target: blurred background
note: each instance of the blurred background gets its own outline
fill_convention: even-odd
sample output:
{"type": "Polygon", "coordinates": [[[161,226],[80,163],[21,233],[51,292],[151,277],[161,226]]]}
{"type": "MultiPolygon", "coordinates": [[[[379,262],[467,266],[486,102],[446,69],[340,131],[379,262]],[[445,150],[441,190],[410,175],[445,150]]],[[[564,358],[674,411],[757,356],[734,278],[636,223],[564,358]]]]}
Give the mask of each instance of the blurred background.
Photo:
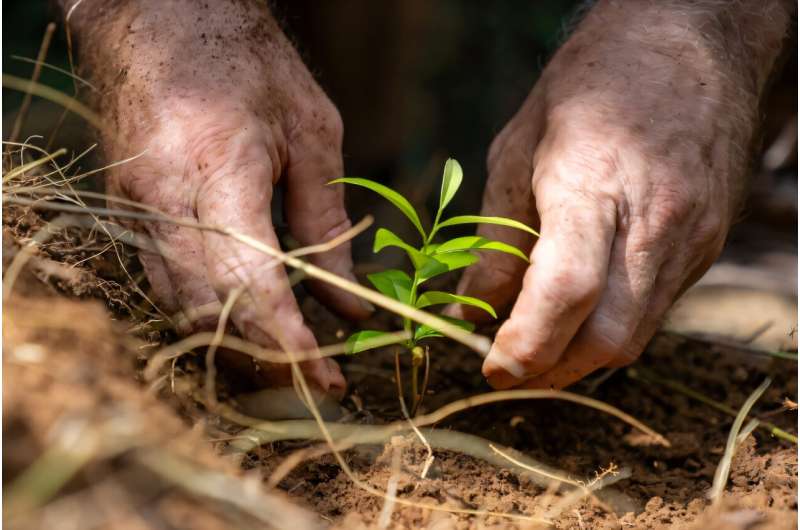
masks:
{"type": "MultiPolygon", "coordinates": [[[[468,183],[454,208],[475,212],[480,206],[481,185],[485,175],[485,153],[493,137],[517,109],[533,85],[548,55],[555,49],[578,1],[502,2],[488,9],[477,3],[454,1],[429,2],[414,0],[316,2],[305,0],[273,2],[273,10],[320,83],[343,114],[346,134],[344,151],[347,174],[408,184],[403,191],[421,202],[429,195],[429,187],[418,188],[417,181],[436,184],[444,161],[450,155],[462,162],[468,183]]],[[[33,66],[13,56],[35,58],[47,23],[61,17],[43,1],[3,1],[4,28],[3,37],[3,72],[29,78],[33,66]]],[[[46,135],[60,113],[52,104],[36,101],[25,132],[46,135]]],[[[48,63],[69,70],[62,27],[48,53],[48,63]]],[[[85,145],[84,127],[76,120],[76,127],[62,129],[54,144],[85,145]]],[[[72,82],[64,75],[45,69],[41,78],[44,83],[71,94],[72,82]]],[[[18,92],[3,91],[4,122],[10,123],[22,98],[18,92]]]]}
{"type": "MultiPolygon", "coordinates": [[[[465,171],[465,185],[450,210],[453,214],[478,212],[486,173],[485,158],[490,141],[520,106],[549,58],[578,17],[581,2],[560,0],[544,1],[510,0],[490,4],[452,0],[427,1],[421,0],[342,0],[338,1],[286,0],[272,2],[273,10],[312,71],[341,112],[345,125],[345,174],[381,180],[397,188],[417,206],[436,204],[443,161],[449,156],[459,159],[465,171]]],[[[752,178],[753,192],[720,262],[701,283],[701,288],[733,285],[785,295],[795,308],[788,321],[796,323],[797,264],[797,48],[794,44],[764,106],[763,151],[757,155],[752,178]]],[[[35,58],[48,21],[62,19],[45,1],[3,1],[3,72],[29,78],[33,65],[16,57],[35,58]]],[[[35,98],[22,135],[41,134],[55,145],[79,149],[93,141],[78,119],[68,118],[54,138],[53,131],[62,112],[53,105],[35,98]]],[[[356,220],[370,212],[402,234],[405,221],[363,189],[348,189],[348,201],[352,216],[356,220]]],[[[46,60],[54,66],[69,69],[63,30],[60,26],[46,60]]],[[[21,100],[19,93],[3,90],[3,126],[6,135],[21,100]]],[[[71,94],[72,82],[65,76],[45,68],[41,82],[71,94]]],[[[371,238],[363,234],[355,246],[357,262],[375,261],[369,252],[371,238]]],[[[691,311],[686,324],[707,326],[691,311]]],[[[734,307],[752,306],[736,294],[734,307]]],[[[710,311],[717,307],[721,294],[714,292],[710,311]]],[[[379,258],[392,262],[393,254],[379,258]]]]}

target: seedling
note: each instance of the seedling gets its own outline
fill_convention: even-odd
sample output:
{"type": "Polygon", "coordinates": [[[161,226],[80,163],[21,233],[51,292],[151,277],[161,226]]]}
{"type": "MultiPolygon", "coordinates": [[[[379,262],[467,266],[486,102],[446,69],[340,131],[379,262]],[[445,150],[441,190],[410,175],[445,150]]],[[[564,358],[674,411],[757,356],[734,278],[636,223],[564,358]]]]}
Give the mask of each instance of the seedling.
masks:
{"type": "MultiPolygon", "coordinates": [[[[538,236],[537,232],[523,223],[508,218],[471,215],[457,216],[442,220],[442,213],[454,197],[462,182],[463,170],[456,160],[448,159],[444,167],[439,203],[433,226],[426,232],[416,211],[407,199],[387,186],[363,178],[339,178],[331,182],[361,186],[377,193],[397,207],[410,221],[420,235],[421,244],[416,246],[409,244],[386,228],[379,228],[375,235],[373,252],[377,253],[386,248],[393,247],[404,250],[413,268],[413,276],[399,269],[391,269],[367,275],[368,280],[382,294],[419,309],[442,304],[462,304],[477,307],[497,319],[495,309],[486,302],[474,297],[433,290],[424,290],[425,282],[440,275],[473,265],[480,259],[475,251],[482,250],[503,252],[527,261],[527,255],[512,245],[478,236],[457,237],[440,243],[433,241],[440,229],[465,224],[493,224],[514,228],[538,236]]],[[[429,347],[424,341],[444,336],[440,331],[427,325],[417,324],[405,317],[403,327],[412,337],[400,343],[411,357],[412,415],[416,412],[425,394],[429,373],[429,347]],[[419,368],[424,365],[423,384],[419,384],[419,368]]],[[[374,348],[374,339],[388,333],[375,330],[362,330],[351,335],[347,341],[347,353],[355,354],[374,348]]],[[[475,328],[472,323],[459,319],[441,316],[439,317],[470,332],[475,328]]],[[[397,374],[399,378],[399,352],[396,356],[397,374]]],[[[406,410],[401,390],[400,400],[406,410]]],[[[403,388],[398,378],[398,389],[403,388]]]]}

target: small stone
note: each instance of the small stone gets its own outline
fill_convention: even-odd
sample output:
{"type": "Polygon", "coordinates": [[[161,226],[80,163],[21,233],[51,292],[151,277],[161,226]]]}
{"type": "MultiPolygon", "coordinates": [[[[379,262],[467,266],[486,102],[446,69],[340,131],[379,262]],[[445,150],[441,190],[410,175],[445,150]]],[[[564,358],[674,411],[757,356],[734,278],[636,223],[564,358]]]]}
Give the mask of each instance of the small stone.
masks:
{"type": "Polygon", "coordinates": [[[645,510],[649,512],[658,510],[663,506],[664,502],[661,497],[655,496],[650,499],[645,506],[645,510]]]}

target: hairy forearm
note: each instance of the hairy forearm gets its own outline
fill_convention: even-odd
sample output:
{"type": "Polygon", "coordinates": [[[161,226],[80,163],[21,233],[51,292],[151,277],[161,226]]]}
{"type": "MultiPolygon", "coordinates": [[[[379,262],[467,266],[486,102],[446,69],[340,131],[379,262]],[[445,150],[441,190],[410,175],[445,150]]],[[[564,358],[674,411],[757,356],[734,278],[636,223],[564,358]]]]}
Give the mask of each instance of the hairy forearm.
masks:
{"type": "MultiPolygon", "coordinates": [[[[726,190],[724,194],[730,201],[729,216],[735,215],[744,196],[749,164],[759,137],[760,114],[759,107],[786,43],[794,14],[792,6],[786,0],[600,0],[590,9],[545,70],[537,88],[547,96],[548,119],[561,123],[564,129],[580,128],[583,120],[614,124],[613,132],[640,146],[646,152],[654,153],[678,167],[684,155],[700,159],[726,190]]],[[[686,171],[686,179],[698,178],[692,171],[686,171]]],[[[599,142],[609,142],[607,135],[595,139],[599,142]]]]}
{"type": "Polygon", "coordinates": [[[643,47],[671,57],[676,61],[693,61],[695,69],[715,76],[724,77],[755,102],[762,98],[768,80],[788,41],[788,36],[796,10],[796,3],[787,0],[626,0],[622,2],[613,0],[599,0],[587,14],[579,29],[595,35],[612,33],[625,47],[635,43],[643,47]]]}

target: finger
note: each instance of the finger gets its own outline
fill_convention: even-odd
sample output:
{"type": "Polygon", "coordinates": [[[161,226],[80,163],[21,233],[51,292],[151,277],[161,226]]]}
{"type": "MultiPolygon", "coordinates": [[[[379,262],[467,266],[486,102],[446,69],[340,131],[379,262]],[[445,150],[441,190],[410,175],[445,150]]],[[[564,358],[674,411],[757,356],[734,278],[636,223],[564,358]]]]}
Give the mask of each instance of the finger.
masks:
{"type": "MultiPolygon", "coordinates": [[[[349,229],[351,224],[344,207],[344,186],[340,184],[327,186],[328,181],[343,176],[343,164],[341,152],[342,133],[341,120],[332,105],[329,110],[320,112],[315,123],[308,126],[301,125],[295,136],[290,140],[287,180],[286,212],[291,233],[303,247],[328,241],[349,229]]],[[[307,284],[321,302],[348,318],[358,320],[367,318],[373,309],[369,303],[350,293],[318,280],[310,280],[307,284]]],[[[355,282],[350,242],[346,242],[326,252],[309,256],[309,261],[322,268],[355,282]]]]}
{"type": "Polygon", "coordinates": [[[202,233],[196,229],[165,223],[155,223],[148,226],[148,230],[157,247],[167,249],[162,258],[173,292],[183,314],[186,319],[183,323],[186,327],[180,330],[184,334],[194,331],[215,329],[217,321],[217,315],[198,315],[201,309],[211,304],[220,304],[217,295],[208,280],[206,272],[203,239],[202,233]]]}
{"type": "Polygon", "coordinates": [[[660,315],[653,313],[653,305],[663,274],[659,273],[666,258],[666,249],[670,247],[668,240],[656,245],[651,245],[644,227],[635,227],[631,230],[618,233],[613,245],[607,285],[595,309],[583,324],[557,364],[550,370],[526,382],[524,386],[530,388],[563,388],[581,379],[595,370],[622,360],[627,363],[638,357],[644,345],[635,340],[637,330],[651,327],[650,323],[658,320],[660,315]]]}
{"type": "Polygon", "coordinates": [[[658,330],[663,325],[665,316],[675,302],[682,296],[684,292],[701,278],[721,253],[725,238],[720,235],[714,240],[709,243],[709,252],[699,255],[693,262],[689,262],[684,256],[679,254],[668,259],[659,273],[650,302],[644,313],[645,317],[636,328],[627,351],[608,362],[608,367],[624,367],[635,361],[658,330]]]}
{"type": "Polygon", "coordinates": [[[143,250],[138,251],[138,257],[147,277],[148,281],[157,301],[161,305],[160,309],[169,314],[173,314],[178,311],[180,307],[171,282],[169,276],[166,265],[160,254],[143,250]]]}
{"type": "MultiPolygon", "coordinates": [[[[489,176],[483,197],[482,215],[508,217],[535,227],[538,223],[531,186],[531,178],[533,173],[532,154],[515,141],[504,140],[513,136],[517,131],[502,132],[498,139],[501,143],[492,146],[489,161],[489,176]]],[[[480,261],[465,270],[458,285],[458,293],[479,298],[487,302],[498,311],[506,309],[519,292],[523,276],[528,264],[517,257],[498,252],[482,252],[480,261]]],[[[533,236],[525,232],[493,225],[479,225],[477,232],[480,236],[509,243],[529,255],[534,242],[533,236]]],[[[489,316],[484,312],[471,306],[451,305],[445,311],[449,316],[475,321],[485,321],[489,316]]]]}
{"type": "MultiPolygon", "coordinates": [[[[206,231],[204,235],[205,263],[211,283],[220,299],[224,300],[242,285],[246,286],[246,294],[232,309],[232,318],[237,327],[248,340],[267,346],[278,346],[293,351],[313,350],[316,346],[315,337],[305,325],[291,290],[284,268],[272,258],[257,250],[218,233],[206,231]]],[[[275,248],[280,248],[271,223],[272,179],[275,171],[266,146],[256,138],[248,137],[246,131],[231,139],[225,152],[225,161],[217,166],[206,178],[204,186],[198,191],[197,210],[201,223],[225,227],[257,239],[275,248]]],[[[325,391],[344,388],[345,383],[340,371],[324,359],[303,362],[304,374],[325,391]]],[[[290,385],[290,379],[275,382],[290,385]]],[[[280,377],[279,371],[267,370],[280,377]]]]}
{"type": "Polygon", "coordinates": [[[507,388],[548,370],[553,367],[581,325],[596,305],[605,287],[612,243],[616,227],[616,207],[600,198],[592,198],[566,190],[560,185],[549,187],[543,184],[537,192],[541,218],[541,237],[530,256],[532,264],[525,274],[522,289],[508,321],[502,325],[483,367],[483,373],[495,388],[507,388]]]}
{"type": "MultiPolygon", "coordinates": [[[[142,223],[155,249],[154,251],[140,251],[139,256],[152,287],[158,298],[168,304],[170,313],[174,313],[180,310],[185,318],[178,321],[179,331],[184,334],[194,331],[213,329],[216,325],[216,315],[194,318],[198,308],[219,302],[206,277],[202,236],[199,230],[164,222],[142,223]]],[[[193,217],[194,213],[174,193],[174,186],[170,186],[171,176],[179,173],[176,167],[168,162],[148,161],[137,166],[131,165],[121,166],[120,170],[134,173],[113,172],[109,181],[109,190],[112,195],[126,196],[154,207],[173,217],[193,217]],[[149,182],[147,196],[140,196],[141,190],[132,190],[120,183],[133,181],[149,182]]]]}

